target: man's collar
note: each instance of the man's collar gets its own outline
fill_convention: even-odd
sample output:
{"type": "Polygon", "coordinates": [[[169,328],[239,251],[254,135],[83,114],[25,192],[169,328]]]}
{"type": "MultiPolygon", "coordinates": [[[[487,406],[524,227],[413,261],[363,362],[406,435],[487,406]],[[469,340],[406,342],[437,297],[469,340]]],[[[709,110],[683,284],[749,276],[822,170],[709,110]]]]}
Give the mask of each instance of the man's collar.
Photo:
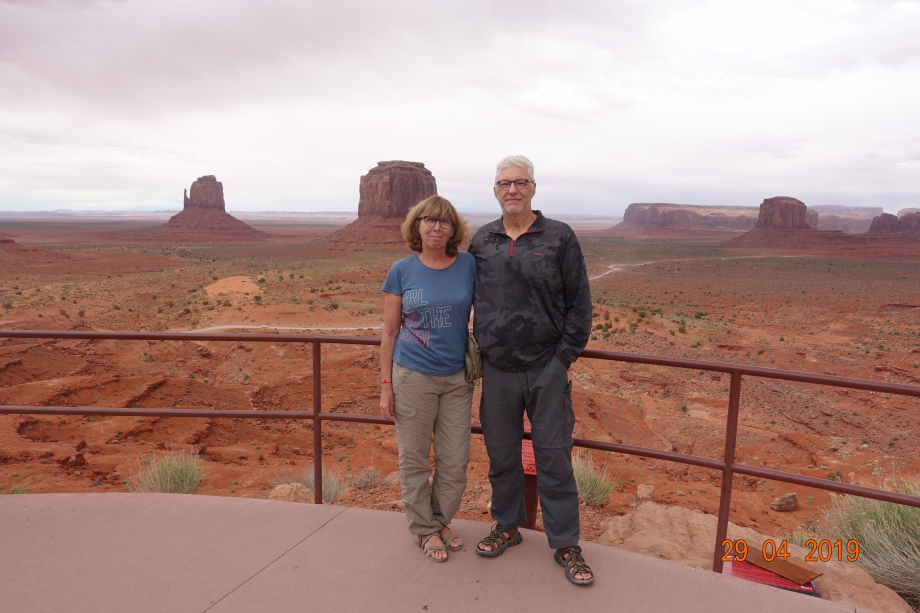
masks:
{"type": "MultiPolygon", "coordinates": [[[[540,210],[531,210],[536,216],[536,218],[525,233],[544,231],[545,219],[540,210]]],[[[490,224],[489,232],[500,233],[504,233],[503,217],[490,224]]]]}

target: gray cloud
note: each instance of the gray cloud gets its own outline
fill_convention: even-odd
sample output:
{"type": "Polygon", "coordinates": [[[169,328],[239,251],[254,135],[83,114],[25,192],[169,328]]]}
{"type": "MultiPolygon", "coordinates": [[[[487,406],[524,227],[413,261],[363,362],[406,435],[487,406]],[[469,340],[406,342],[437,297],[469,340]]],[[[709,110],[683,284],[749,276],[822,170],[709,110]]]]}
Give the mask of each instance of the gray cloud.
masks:
{"type": "Polygon", "coordinates": [[[122,205],[132,202],[167,202],[197,175],[215,172],[246,208],[264,208],[264,202],[303,208],[355,207],[357,176],[381,159],[405,158],[423,161],[469,205],[490,203],[486,186],[493,161],[512,151],[528,153],[558,189],[540,189],[546,208],[570,209],[567,192],[586,210],[620,212],[629,201],[655,198],[755,204],[781,187],[790,195],[812,193],[821,203],[854,199],[891,207],[918,192],[917,156],[920,129],[913,117],[920,99],[920,2],[724,1],[580,2],[577,11],[550,1],[358,2],[205,0],[198,2],[10,2],[0,3],[0,208],[122,205]]]}

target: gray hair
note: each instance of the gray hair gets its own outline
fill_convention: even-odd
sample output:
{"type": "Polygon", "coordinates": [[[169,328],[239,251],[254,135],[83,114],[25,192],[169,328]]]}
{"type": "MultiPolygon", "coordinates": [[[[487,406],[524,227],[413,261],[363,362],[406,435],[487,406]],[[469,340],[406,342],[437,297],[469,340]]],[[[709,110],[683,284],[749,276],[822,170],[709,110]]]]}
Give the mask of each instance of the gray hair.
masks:
{"type": "Polygon", "coordinates": [[[510,167],[522,167],[526,169],[530,176],[531,180],[535,182],[534,169],[532,162],[526,157],[522,155],[511,155],[504,158],[497,164],[495,180],[497,181],[499,173],[504,169],[510,167]]]}

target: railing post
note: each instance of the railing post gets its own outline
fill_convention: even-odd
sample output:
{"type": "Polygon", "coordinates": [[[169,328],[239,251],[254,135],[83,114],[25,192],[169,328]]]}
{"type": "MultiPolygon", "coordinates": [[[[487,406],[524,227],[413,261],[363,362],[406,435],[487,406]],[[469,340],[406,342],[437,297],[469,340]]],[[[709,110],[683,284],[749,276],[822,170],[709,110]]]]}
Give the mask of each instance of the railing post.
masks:
{"type": "Polygon", "coordinates": [[[732,468],[734,464],[741,386],[741,374],[734,370],[731,374],[730,389],[724,452],[723,457],[724,464],[721,487],[719,511],[713,559],[713,572],[722,573],[724,552],[722,544],[726,537],[731,503],[733,472],[732,468]]]}
{"type": "Polygon", "coordinates": [[[313,363],[313,410],[314,414],[313,423],[313,448],[314,470],[314,504],[323,504],[322,451],[322,422],[320,418],[320,413],[322,409],[321,394],[321,341],[313,341],[312,359],[313,363]]]}

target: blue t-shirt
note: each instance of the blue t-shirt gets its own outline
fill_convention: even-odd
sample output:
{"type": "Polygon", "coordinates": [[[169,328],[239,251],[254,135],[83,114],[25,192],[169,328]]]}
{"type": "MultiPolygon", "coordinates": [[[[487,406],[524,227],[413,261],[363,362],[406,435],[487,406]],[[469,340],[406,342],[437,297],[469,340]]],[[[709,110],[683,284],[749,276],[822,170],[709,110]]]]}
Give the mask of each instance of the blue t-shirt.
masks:
{"type": "Polygon", "coordinates": [[[416,255],[394,262],[382,287],[383,291],[402,297],[402,312],[404,323],[396,342],[393,361],[412,370],[438,376],[450,376],[463,369],[468,335],[468,328],[476,276],[476,259],[468,252],[459,252],[455,261],[448,268],[437,270],[426,267],[416,255]]]}

